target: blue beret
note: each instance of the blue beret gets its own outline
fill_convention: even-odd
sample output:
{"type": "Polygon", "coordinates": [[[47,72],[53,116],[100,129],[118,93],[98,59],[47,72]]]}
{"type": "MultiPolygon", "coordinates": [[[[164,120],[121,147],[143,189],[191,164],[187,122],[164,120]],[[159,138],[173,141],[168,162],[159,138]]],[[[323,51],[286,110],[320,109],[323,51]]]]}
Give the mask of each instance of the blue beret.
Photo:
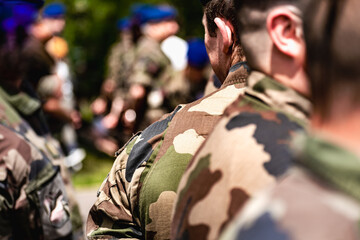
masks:
{"type": "Polygon", "coordinates": [[[129,29],[131,25],[130,19],[128,18],[121,18],[123,19],[119,19],[117,23],[117,29],[120,30],[120,31],[129,29]]]}
{"type": "Polygon", "coordinates": [[[1,29],[8,33],[12,33],[19,27],[26,27],[32,23],[36,20],[38,11],[33,4],[26,3],[26,1],[4,1],[2,4],[0,13],[1,29]]]}
{"type": "MultiPolygon", "coordinates": [[[[21,4],[28,4],[37,9],[40,9],[44,4],[44,0],[2,0],[3,3],[6,4],[10,4],[14,5],[21,4]]],[[[1,2],[1,0],[0,1],[1,2]]]]}
{"type": "Polygon", "coordinates": [[[209,59],[204,42],[202,39],[196,38],[189,41],[188,42],[188,53],[187,51],[188,65],[189,65],[196,68],[200,68],[200,69],[204,67],[209,63],[209,59]]]}
{"type": "Polygon", "coordinates": [[[44,8],[42,16],[45,18],[55,18],[64,17],[66,10],[66,8],[64,4],[60,3],[52,3],[50,4],[49,4],[44,8]]]}
{"type": "Polygon", "coordinates": [[[137,13],[140,19],[140,24],[142,24],[150,22],[160,22],[165,20],[174,19],[177,15],[177,11],[173,8],[169,6],[161,5],[163,6],[151,6],[147,5],[149,6],[143,6],[139,9],[137,13]]]}

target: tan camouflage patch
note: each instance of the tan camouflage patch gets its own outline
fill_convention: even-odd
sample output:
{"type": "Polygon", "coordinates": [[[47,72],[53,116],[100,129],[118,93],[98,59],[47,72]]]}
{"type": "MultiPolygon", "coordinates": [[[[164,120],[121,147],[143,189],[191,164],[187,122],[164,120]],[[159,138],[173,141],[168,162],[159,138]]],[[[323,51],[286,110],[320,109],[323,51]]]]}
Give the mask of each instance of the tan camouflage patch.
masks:
{"type": "Polygon", "coordinates": [[[152,222],[146,226],[146,231],[155,232],[156,234],[154,238],[155,240],[160,239],[170,239],[170,227],[171,223],[170,222],[173,205],[176,197],[176,193],[172,191],[167,191],[160,194],[158,201],[150,205],[149,210],[149,215],[152,222]]]}
{"type": "Polygon", "coordinates": [[[1,163],[0,164],[0,181],[5,181],[7,177],[7,172],[5,164],[1,163]]]}
{"type": "Polygon", "coordinates": [[[186,131],[182,134],[180,134],[174,138],[173,142],[174,146],[176,152],[182,154],[189,154],[194,155],[195,153],[203,142],[204,142],[205,138],[197,134],[195,130],[191,129],[186,131]]]}
{"type": "Polygon", "coordinates": [[[0,140],[4,140],[5,139],[4,135],[0,134],[0,140]]]}
{"type": "Polygon", "coordinates": [[[190,225],[198,225],[203,224],[211,227],[208,238],[213,239],[217,238],[222,225],[229,218],[226,210],[217,211],[216,216],[216,222],[206,214],[202,214],[208,211],[209,206],[230,206],[232,200],[231,191],[234,189],[240,189],[250,195],[266,186],[270,183],[275,182],[275,178],[268,173],[262,164],[270,161],[270,155],[263,150],[264,146],[258,143],[253,137],[256,127],[254,124],[241,128],[237,128],[231,131],[223,131],[227,122],[225,118],[225,121],[221,121],[214,131],[213,134],[221,138],[209,138],[209,139],[199,155],[201,157],[211,153],[210,164],[209,169],[211,172],[220,171],[223,177],[213,186],[208,195],[194,206],[189,215],[189,221],[190,225]],[[233,144],[224,147],[223,151],[215,151],[219,143],[219,139],[226,139],[233,144]],[[234,156],[233,153],[234,146],[236,146],[238,152],[247,153],[241,156],[234,156]]]}
{"type": "Polygon", "coordinates": [[[30,167],[27,163],[26,161],[20,153],[15,149],[12,149],[8,151],[7,155],[3,157],[4,160],[7,167],[12,173],[13,177],[15,178],[16,182],[21,183],[23,179],[21,179],[25,176],[27,176],[29,171],[30,171],[30,167]]]}
{"type": "Polygon", "coordinates": [[[223,89],[208,97],[202,101],[198,104],[192,107],[187,111],[192,112],[205,112],[211,115],[222,115],[227,106],[237,99],[238,96],[244,92],[245,88],[239,89],[234,86],[234,84],[223,89]],[[220,101],[223,104],[219,104],[220,101]]]}

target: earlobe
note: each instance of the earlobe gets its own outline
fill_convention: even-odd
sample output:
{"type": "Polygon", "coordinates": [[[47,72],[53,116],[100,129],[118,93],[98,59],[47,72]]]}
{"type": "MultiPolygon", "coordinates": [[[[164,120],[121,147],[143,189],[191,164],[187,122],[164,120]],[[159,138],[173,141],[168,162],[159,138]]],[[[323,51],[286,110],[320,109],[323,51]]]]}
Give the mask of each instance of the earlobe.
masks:
{"type": "Polygon", "coordinates": [[[302,44],[303,40],[301,38],[302,34],[298,33],[302,30],[300,24],[298,24],[298,18],[294,14],[289,11],[285,9],[279,9],[275,10],[268,15],[267,22],[267,29],[269,33],[271,39],[274,44],[278,50],[284,54],[294,58],[301,54],[302,50],[302,44]]]}
{"type": "Polygon", "coordinates": [[[219,31],[222,37],[223,43],[223,52],[226,53],[227,53],[231,50],[229,50],[233,43],[233,26],[227,21],[221,18],[218,18],[218,17],[213,20],[219,29],[219,31]]]}

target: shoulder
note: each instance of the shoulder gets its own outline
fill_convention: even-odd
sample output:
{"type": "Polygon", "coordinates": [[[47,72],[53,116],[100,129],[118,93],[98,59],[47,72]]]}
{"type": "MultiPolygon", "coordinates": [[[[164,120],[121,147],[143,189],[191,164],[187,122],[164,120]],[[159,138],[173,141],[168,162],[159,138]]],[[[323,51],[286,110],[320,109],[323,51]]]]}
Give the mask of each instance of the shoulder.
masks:
{"type": "Polygon", "coordinates": [[[139,133],[132,139],[122,148],[120,152],[125,152],[128,156],[126,167],[126,179],[129,183],[132,179],[132,177],[138,167],[140,167],[143,163],[148,161],[152,154],[155,148],[160,141],[165,131],[176,114],[181,110],[182,106],[178,106],[172,113],[164,116],[163,118],[147,127],[143,132],[139,133]]]}
{"type": "Polygon", "coordinates": [[[238,237],[242,239],[284,239],[331,239],[357,239],[359,232],[357,225],[359,220],[360,205],[352,199],[346,196],[342,193],[332,188],[312,175],[302,168],[292,168],[289,172],[286,178],[279,182],[276,187],[271,190],[263,193],[250,201],[246,206],[242,212],[227,230],[223,236],[228,236],[238,237]]]}

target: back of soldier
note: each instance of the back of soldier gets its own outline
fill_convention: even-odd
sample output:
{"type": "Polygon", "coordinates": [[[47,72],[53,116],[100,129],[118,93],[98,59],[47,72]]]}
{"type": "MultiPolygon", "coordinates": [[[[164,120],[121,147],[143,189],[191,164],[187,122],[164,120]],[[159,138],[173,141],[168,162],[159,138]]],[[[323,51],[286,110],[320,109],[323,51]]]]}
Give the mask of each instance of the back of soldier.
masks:
{"type": "Polygon", "coordinates": [[[60,238],[71,239],[72,231],[67,195],[60,174],[59,168],[51,164],[50,160],[22,136],[14,131],[0,124],[0,186],[1,193],[0,198],[1,213],[0,216],[0,239],[58,239],[60,238]]]}

